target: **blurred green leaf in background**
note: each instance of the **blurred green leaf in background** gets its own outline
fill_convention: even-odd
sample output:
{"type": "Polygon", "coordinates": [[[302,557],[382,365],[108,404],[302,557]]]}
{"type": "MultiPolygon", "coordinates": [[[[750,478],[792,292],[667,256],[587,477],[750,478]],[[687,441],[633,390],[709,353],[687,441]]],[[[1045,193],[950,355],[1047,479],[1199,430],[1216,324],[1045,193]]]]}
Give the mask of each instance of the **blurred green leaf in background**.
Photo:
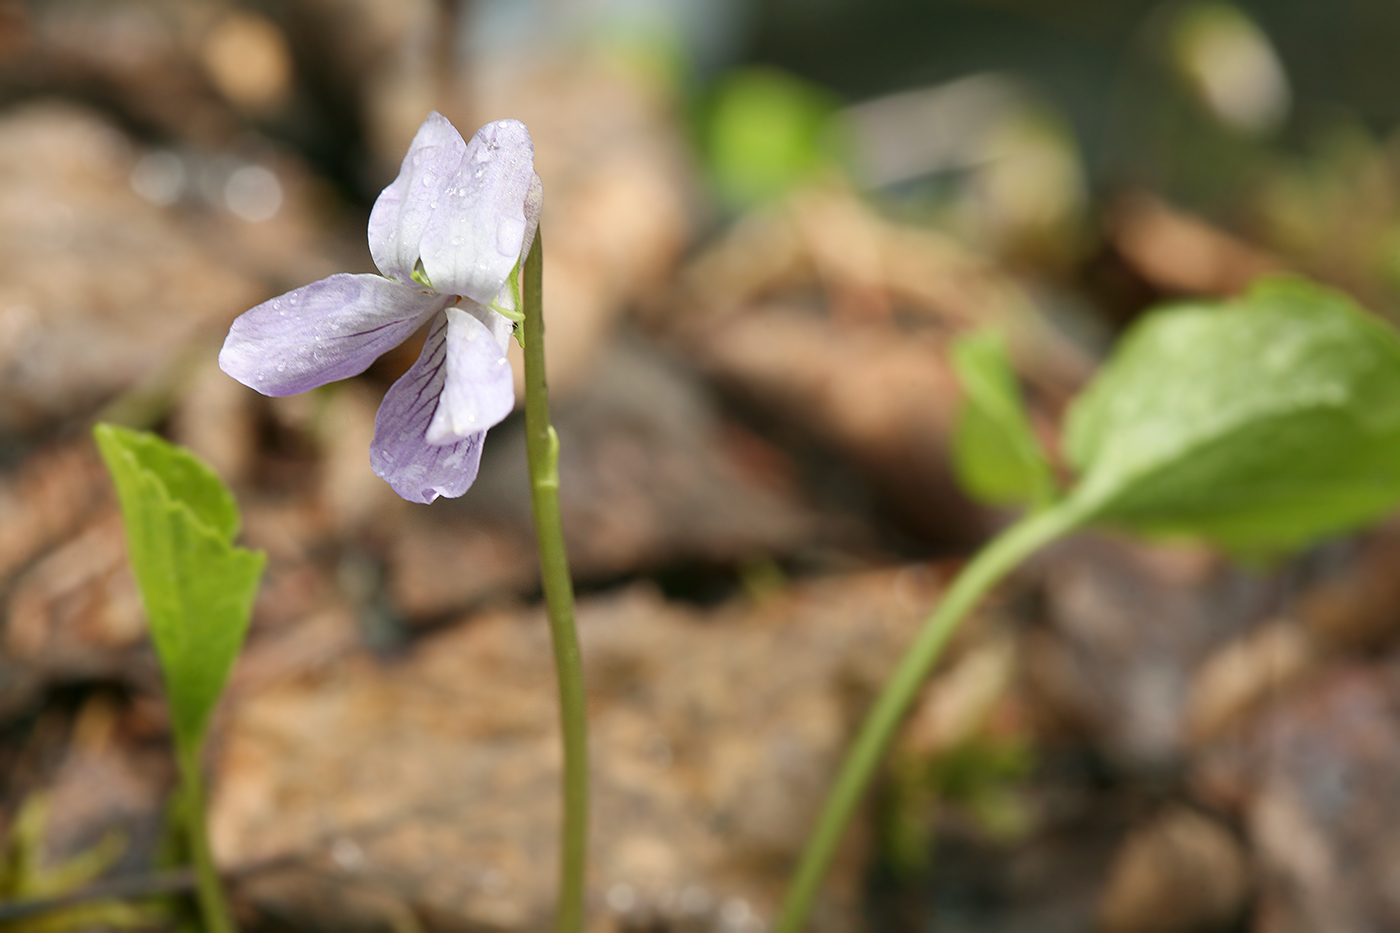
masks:
{"type": "Polygon", "coordinates": [[[1380,517],[1400,500],[1400,339],[1394,330],[1363,312],[1344,296],[1300,280],[1269,279],[1225,305],[1185,305],[1154,312],[1136,325],[1069,413],[1065,446],[1070,461],[1083,474],[1069,501],[1097,521],[1145,533],[1201,536],[1232,549],[1272,551],[1295,547],[1380,517]]]}
{"type": "Polygon", "coordinates": [[[838,168],[842,162],[842,132],[838,112],[840,102],[831,92],[787,73],[772,68],[742,68],[731,71],[717,84],[701,122],[704,148],[712,180],[723,203],[732,209],[746,209],[776,198],[826,170],[838,168]]]}
{"type": "Polygon", "coordinates": [[[955,470],[964,488],[975,497],[996,505],[1045,506],[1055,497],[1055,481],[1050,465],[1031,427],[1003,338],[992,332],[979,332],[960,339],[952,347],[952,363],[965,397],[955,430],[953,456],[955,470]]]}

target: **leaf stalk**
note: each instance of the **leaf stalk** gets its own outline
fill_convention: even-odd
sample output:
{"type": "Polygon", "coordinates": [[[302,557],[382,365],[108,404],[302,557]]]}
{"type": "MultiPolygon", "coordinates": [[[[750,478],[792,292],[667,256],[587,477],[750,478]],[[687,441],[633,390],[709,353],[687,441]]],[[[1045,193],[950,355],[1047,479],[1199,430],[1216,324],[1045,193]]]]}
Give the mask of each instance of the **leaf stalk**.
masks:
{"type": "Polygon", "coordinates": [[[237,928],[224,893],[214,859],[207,829],[206,797],[200,759],[202,743],[176,740],[176,755],[181,784],[181,810],[195,872],[197,901],[208,933],[236,933],[237,928]]]}
{"type": "Polygon", "coordinates": [[[864,721],[847,755],[802,854],[774,933],[797,933],[804,928],[818,893],[846,829],[906,713],[950,639],[971,609],[994,585],[1031,554],[1082,524],[1082,511],[1070,503],[1064,503],[1030,515],[1005,530],[975,555],[926,619],[914,643],[908,649],[864,721]]]}

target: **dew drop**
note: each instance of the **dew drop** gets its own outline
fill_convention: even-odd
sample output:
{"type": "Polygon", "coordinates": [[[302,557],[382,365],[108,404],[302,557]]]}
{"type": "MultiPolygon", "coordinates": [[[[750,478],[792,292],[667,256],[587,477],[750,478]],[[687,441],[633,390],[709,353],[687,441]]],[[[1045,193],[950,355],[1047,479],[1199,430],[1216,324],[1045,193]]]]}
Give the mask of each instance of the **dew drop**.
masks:
{"type": "Polygon", "coordinates": [[[525,228],[524,216],[518,219],[508,218],[499,223],[497,229],[497,249],[504,255],[518,254],[522,250],[525,228]]]}

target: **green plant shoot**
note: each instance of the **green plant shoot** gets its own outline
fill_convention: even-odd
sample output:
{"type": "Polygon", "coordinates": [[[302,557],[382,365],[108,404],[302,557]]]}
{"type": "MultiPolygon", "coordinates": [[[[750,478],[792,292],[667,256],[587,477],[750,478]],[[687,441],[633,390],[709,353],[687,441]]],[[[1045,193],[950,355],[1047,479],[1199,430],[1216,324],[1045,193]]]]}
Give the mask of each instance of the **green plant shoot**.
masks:
{"type": "Polygon", "coordinates": [[[211,469],[187,451],[150,434],[101,423],[93,429],[97,444],[116,486],[126,530],[130,563],[142,598],[167,691],[183,795],[183,806],[198,878],[201,910],[211,933],[226,933],[234,928],[217,877],[207,839],[200,759],[209,721],[244,639],[266,556],[232,544],[240,526],[237,507],[230,492],[211,469]]]}
{"type": "Polygon", "coordinates": [[[1168,307],[1149,314],[1133,328],[1068,413],[1064,447],[1079,479],[1063,497],[1045,500],[1049,473],[1020,405],[1003,348],[987,335],[968,338],[953,353],[967,399],[955,460],[971,491],[999,504],[1013,500],[1042,506],[988,543],[959,574],[890,678],[852,744],[800,862],[775,931],[795,933],[803,927],[839,841],[905,713],[961,620],[996,582],[1044,545],[1086,525],[1110,526],[1152,536],[1194,537],[1256,555],[1297,548],[1377,519],[1400,504],[1400,335],[1339,294],[1295,278],[1263,280],[1237,300],[1168,307]]]}
{"type": "Polygon", "coordinates": [[[954,437],[954,466],[960,482],[969,493],[992,504],[1042,507],[1050,504],[1058,493],[1051,466],[1032,429],[1008,355],[1004,338],[991,332],[970,335],[958,341],[951,350],[953,367],[965,394],[964,405],[958,419],[954,437]]]}

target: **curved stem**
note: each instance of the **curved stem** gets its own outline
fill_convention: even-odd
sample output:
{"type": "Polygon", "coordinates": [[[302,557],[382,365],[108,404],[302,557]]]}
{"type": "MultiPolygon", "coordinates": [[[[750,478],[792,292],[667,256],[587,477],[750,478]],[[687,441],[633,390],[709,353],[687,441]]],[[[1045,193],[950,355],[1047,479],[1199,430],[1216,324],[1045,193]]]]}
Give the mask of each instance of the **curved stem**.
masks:
{"type": "Polygon", "coordinates": [[[797,933],[802,929],[845,830],[905,714],[958,625],[979,599],[1003,576],[1036,550],[1073,529],[1080,521],[1080,510],[1063,505],[1024,518],[989,543],[968,563],[926,621],[867,716],[847,755],[800,860],[774,933],[797,933]]]}
{"type": "Polygon", "coordinates": [[[197,897],[206,930],[210,933],[237,933],[219,878],[207,832],[205,796],[198,743],[181,742],[177,737],[176,754],[181,780],[181,792],[187,836],[195,871],[197,897]]]}
{"type": "Polygon", "coordinates": [[[556,925],[558,933],[579,933],[583,928],[588,816],[588,773],[586,708],[580,651],[574,621],[574,597],[563,536],[558,493],[558,438],[550,424],[544,352],[544,325],[542,303],[542,244],[538,230],[524,266],[523,335],[525,366],[525,414],[532,503],[544,594],[548,613],[560,693],[563,752],[563,823],[561,839],[561,880],[556,925]]]}

